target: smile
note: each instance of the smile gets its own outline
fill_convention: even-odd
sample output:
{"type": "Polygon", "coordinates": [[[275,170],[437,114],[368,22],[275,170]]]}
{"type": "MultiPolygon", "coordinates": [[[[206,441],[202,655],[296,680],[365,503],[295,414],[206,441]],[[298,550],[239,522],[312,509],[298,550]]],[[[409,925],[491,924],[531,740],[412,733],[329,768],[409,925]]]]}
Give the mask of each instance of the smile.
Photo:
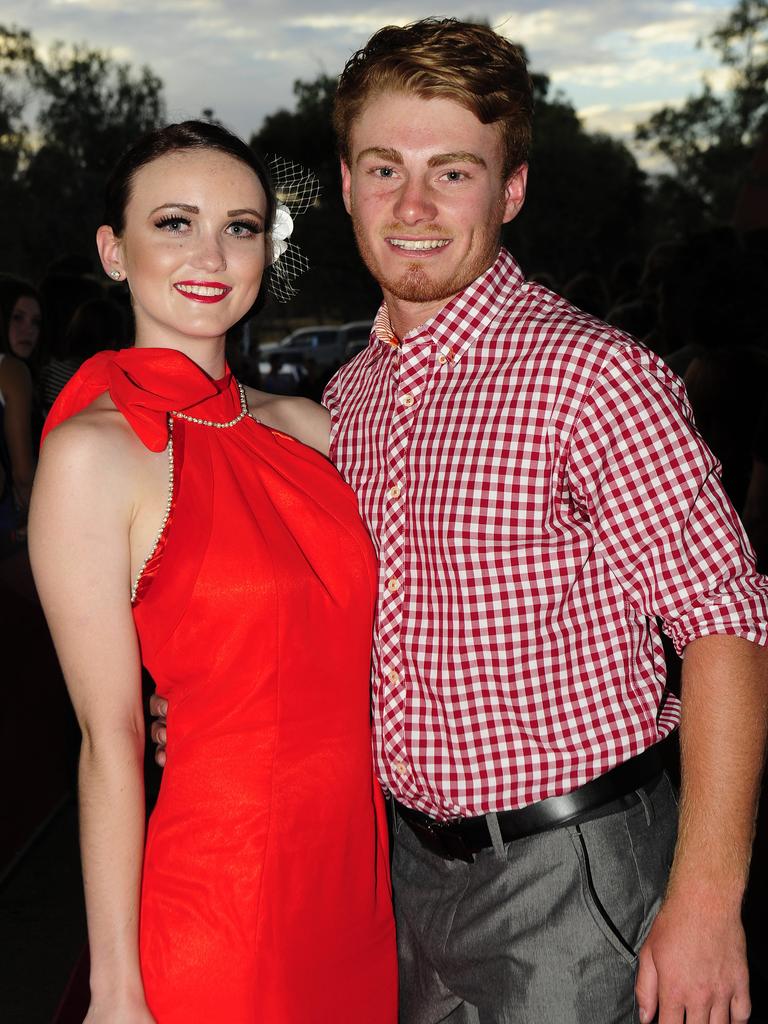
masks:
{"type": "Polygon", "coordinates": [[[429,251],[445,247],[450,244],[451,239],[410,239],[388,238],[387,241],[392,245],[400,249],[410,252],[425,251],[429,251]]]}
{"type": "Polygon", "coordinates": [[[216,282],[206,282],[184,281],[175,283],[173,287],[182,295],[194,301],[209,303],[214,303],[222,300],[232,291],[231,286],[216,282]]]}

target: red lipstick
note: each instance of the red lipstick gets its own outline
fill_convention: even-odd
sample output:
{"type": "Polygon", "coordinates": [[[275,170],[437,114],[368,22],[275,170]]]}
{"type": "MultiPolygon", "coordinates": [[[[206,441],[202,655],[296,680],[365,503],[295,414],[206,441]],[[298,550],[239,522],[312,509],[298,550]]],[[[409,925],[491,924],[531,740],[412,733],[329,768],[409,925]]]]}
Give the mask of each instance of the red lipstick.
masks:
{"type": "Polygon", "coordinates": [[[174,283],[173,287],[182,295],[190,300],[205,303],[215,303],[224,299],[231,292],[232,287],[217,281],[200,281],[188,280],[174,283]]]}

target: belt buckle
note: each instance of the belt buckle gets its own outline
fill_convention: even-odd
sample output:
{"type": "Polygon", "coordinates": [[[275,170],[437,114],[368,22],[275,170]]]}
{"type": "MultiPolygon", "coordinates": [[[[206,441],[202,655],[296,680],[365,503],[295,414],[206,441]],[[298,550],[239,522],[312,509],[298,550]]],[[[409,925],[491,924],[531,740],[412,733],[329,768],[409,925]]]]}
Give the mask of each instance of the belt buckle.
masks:
{"type": "Polygon", "coordinates": [[[474,863],[474,851],[468,847],[461,836],[451,831],[441,822],[409,822],[423,845],[446,860],[461,860],[467,863],[474,863]]]}

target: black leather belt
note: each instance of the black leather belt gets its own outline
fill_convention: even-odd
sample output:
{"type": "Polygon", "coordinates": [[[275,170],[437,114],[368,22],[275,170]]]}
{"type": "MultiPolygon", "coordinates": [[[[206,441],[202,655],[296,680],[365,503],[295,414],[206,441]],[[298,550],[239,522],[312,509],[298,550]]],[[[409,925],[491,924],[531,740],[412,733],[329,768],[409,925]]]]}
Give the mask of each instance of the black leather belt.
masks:
{"type": "MultiPolygon", "coordinates": [[[[565,795],[548,798],[517,810],[498,812],[496,816],[503,841],[507,842],[571,824],[579,823],[631,807],[640,801],[638,790],[651,791],[660,780],[664,770],[662,743],[657,743],[643,752],[565,795]]],[[[485,815],[441,821],[394,801],[396,812],[410,827],[425,847],[445,858],[472,861],[474,854],[493,845],[485,815]]]]}

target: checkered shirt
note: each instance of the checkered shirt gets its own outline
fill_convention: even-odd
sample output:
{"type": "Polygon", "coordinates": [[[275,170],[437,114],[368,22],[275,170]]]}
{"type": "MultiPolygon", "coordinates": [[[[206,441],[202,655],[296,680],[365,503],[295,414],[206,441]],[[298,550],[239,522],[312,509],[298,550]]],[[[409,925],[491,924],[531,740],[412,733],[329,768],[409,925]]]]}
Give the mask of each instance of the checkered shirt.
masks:
{"type": "Polygon", "coordinates": [[[572,790],[655,743],[679,723],[679,702],[665,691],[665,665],[657,619],[679,652],[694,638],[720,632],[768,644],[768,580],[756,574],[747,538],[719,483],[719,466],[694,428],[682,383],[657,357],[632,339],[579,311],[543,287],[526,281],[512,257],[502,249],[494,265],[427,322],[397,343],[382,306],[368,348],[337,372],[323,399],[332,416],[331,456],[358,496],[361,512],[378,550],[380,570],[373,666],[374,744],[378,778],[402,803],[440,818],[516,808],[572,790]]]}

